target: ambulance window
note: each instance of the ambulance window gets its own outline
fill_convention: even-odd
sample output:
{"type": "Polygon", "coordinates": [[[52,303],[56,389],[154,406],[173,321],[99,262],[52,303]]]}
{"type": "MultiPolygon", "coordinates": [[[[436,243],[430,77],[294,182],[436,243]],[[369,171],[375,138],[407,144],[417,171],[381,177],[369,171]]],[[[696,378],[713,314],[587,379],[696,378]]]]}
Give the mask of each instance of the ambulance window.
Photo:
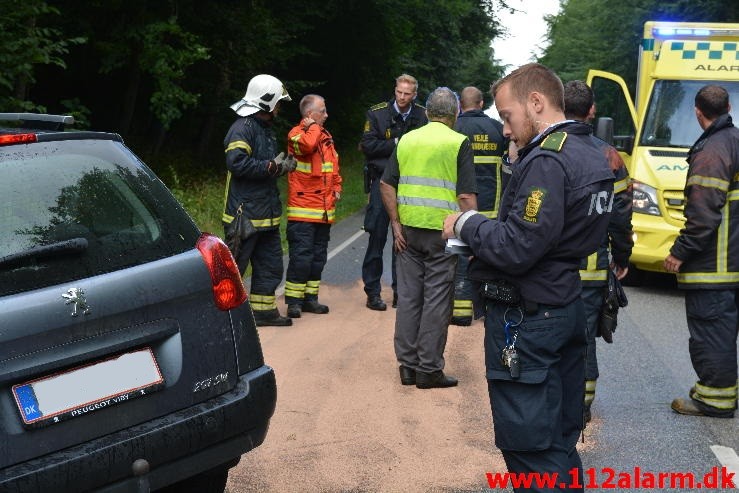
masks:
{"type": "Polygon", "coordinates": [[[613,119],[613,144],[618,150],[630,153],[635,136],[635,129],[633,121],[627,105],[624,93],[620,86],[612,80],[599,77],[595,77],[592,81],[592,88],[594,93],[596,108],[596,119],[602,117],[607,117],[613,119]]]}
{"type": "MultiPolygon", "coordinates": [[[[677,147],[690,148],[702,133],[695,116],[694,105],[695,96],[699,89],[708,84],[717,83],[713,81],[661,80],[656,82],[652,94],[647,111],[645,123],[641,139],[641,145],[664,147],[677,147]]],[[[726,88],[730,94],[730,101],[739,101],[739,82],[723,81],[717,84],[726,88]]]]}

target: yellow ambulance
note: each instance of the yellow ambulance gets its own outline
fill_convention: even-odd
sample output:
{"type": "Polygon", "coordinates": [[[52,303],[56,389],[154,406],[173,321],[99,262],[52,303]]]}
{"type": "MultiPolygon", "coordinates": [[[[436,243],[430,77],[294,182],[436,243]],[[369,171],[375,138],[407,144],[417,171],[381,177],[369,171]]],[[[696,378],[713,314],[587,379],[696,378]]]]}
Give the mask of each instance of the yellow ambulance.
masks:
{"type": "MultiPolygon", "coordinates": [[[[631,259],[630,279],[632,283],[639,283],[645,271],[663,272],[662,263],[684,222],[684,187],[687,168],[687,152],[702,132],[696,120],[694,109],[695,93],[706,84],[718,84],[727,89],[734,109],[739,108],[739,24],[649,21],[645,23],[640,47],[635,101],[623,78],[615,74],[598,70],[589,70],[587,81],[594,91],[596,102],[596,134],[616,146],[625,162],[633,182],[633,224],[635,245],[631,259]]],[[[739,114],[732,110],[732,116],[739,114]]]]}

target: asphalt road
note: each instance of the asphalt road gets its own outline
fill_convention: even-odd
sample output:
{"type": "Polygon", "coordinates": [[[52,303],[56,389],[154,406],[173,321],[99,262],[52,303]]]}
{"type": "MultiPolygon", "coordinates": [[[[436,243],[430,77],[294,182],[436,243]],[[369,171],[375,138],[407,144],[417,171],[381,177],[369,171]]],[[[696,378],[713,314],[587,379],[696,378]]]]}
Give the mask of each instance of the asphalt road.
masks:
{"type": "MultiPolygon", "coordinates": [[[[494,443],[483,361],[483,328],[480,320],[469,327],[450,327],[445,370],[461,380],[457,388],[424,390],[400,386],[392,346],[394,311],[376,312],[366,309],[360,274],[367,236],[361,230],[361,213],[333,226],[328,262],[323,277],[320,300],[332,309],[327,315],[305,314],[290,327],[260,328],[266,360],[276,371],[279,401],[265,443],[245,456],[229,476],[228,493],[257,492],[446,492],[511,491],[489,488],[486,473],[505,472],[504,462],[494,443]]],[[[668,487],[670,477],[676,478],[675,491],[728,491],[720,488],[690,486],[678,478],[692,473],[698,482],[715,467],[728,466],[739,480],[739,418],[725,420],[679,416],[668,407],[673,397],[684,397],[696,378],[689,360],[683,298],[670,278],[656,276],[643,287],[628,287],[629,306],[620,312],[618,328],[611,345],[598,342],[600,374],[592,419],[579,446],[586,473],[581,481],[589,491],[656,491],[670,488],[636,488],[637,472],[643,482],[664,472],[668,487]]],[[[390,300],[390,272],[383,277],[384,299],[390,300]]]]}

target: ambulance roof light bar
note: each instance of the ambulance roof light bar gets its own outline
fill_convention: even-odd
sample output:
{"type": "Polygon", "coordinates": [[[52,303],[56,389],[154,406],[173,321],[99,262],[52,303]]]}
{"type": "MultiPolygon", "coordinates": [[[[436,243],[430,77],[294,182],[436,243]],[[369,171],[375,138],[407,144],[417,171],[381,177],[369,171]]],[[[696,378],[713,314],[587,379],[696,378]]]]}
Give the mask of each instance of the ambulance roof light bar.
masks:
{"type": "Polygon", "coordinates": [[[656,26],[651,30],[654,37],[662,38],[683,37],[699,37],[704,38],[712,36],[739,36],[739,29],[711,28],[699,28],[677,27],[664,27],[656,26]]]}

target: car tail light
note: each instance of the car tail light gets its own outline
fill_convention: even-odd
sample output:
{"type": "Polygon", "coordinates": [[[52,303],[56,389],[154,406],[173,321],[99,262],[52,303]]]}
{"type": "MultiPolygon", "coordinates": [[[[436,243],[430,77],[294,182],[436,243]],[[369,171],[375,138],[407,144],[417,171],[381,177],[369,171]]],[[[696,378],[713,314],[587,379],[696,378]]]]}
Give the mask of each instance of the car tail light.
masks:
{"type": "Polygon", "coordinates": [[[238,268],[228,248],[218,236],[207,233],[202,233],[196,244],[209,270],[211,278],[215,304],[220,310],[229,310],[242,304],[247,298],[246,291],[238,268]]]}
{"type": "Polygon", "coordinates": [[[0,135],[0,145],[6,145],[19,144],[32,143],[37,142],[37,138],[36,134],[32,133],[26,133],[22,134],[18,134],[0,135]]]}

